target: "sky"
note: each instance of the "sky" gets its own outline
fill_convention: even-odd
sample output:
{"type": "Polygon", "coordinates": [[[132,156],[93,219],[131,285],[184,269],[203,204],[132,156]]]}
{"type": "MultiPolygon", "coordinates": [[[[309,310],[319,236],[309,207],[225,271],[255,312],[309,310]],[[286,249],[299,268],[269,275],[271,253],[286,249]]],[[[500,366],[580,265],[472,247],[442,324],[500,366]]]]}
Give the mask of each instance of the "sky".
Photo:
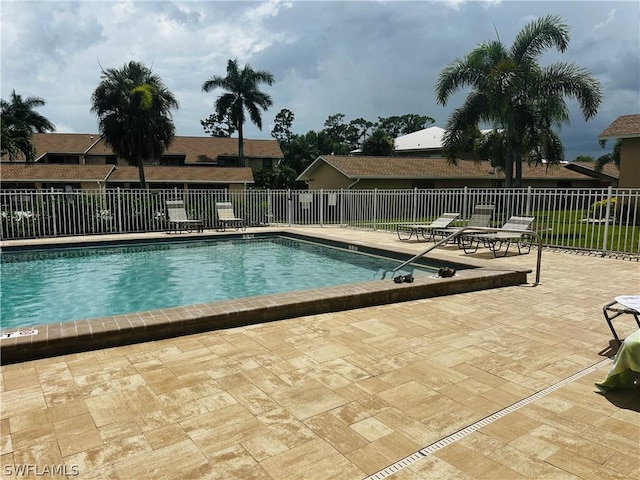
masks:
{"type": "Polygon", "coordinates": [[[603,149],[596,138],[617,116],[640,113],[640,1],[518,1],[514,0],[328,1],[86,1],[77,2],[0,0],[1,53],[0,76],[1,99],[9,100],[12,90],[24,97],[39,97],[47,103],[36,110],[55,124],[57,133],[98,133],[98,121],[91,109],[91,96],[100,81],[101,69],[120,68],[130,61],[139,61],[152,68],[178,100],[180,107],[172,112],[177,136],[205,136],[200,122],[213,112],[213,104],[222,91],[202,92],[202,84],[213,75],[225,75],[229,58],[273,74],[276,83],[260,87],[273,98],[273,106],[262,114],[262,131],[247,121],[245,138],[270,139],[275,115],[285,107],[294,113],[293,133],[323,130],[327,117],[342,112],[346,122],[359,118],[375,122],[380,117],[409,114],[427,115],[444,128],[451,113],[463,103],[469,90],[461,89],[444,106],[437,103],[434,92],[437,77],[448,64],[463,57],[481,43],[498,39],[509,48],[518,32],[532,20],[550,14],[559,15],[570,28],[570,42],[567,51],[547,50],[538,61],[543,66],[558,62],[573,63],[587,69],[601,84],[604,99],[595,117],[586,122],[575,99],[566,98],[572,119],[560,131],[567,161],[579,155],[600,156],[612,150],[612,141],[603,149]]]}

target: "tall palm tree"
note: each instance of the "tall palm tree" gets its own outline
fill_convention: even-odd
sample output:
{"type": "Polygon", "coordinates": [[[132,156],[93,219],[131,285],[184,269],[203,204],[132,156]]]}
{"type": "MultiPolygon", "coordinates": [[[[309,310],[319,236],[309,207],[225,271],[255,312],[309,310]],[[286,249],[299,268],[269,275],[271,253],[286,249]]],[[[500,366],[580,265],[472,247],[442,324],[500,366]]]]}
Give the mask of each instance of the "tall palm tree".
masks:
{"type": "Polygon", "coordinates": [[[538,65],[537,59],[547,48],[556,47],[561,53],[567,49],[569,40],[568,27],[558,16],[549,15],[529,23],[517,35],[511,48],[507,49],[499,40],[482,43],[463,58],[455,60],[442,71],[436,83],[436,96],[438,103],[445,106],[451,94],[464,87],[471,87],[471,91],[462,107],[455,110],[448,121],[444,140],[445,148],[453,155],[456,151],[456,147],[465,131],[479,123],[488,123],[503,131],[506,138],[505,184],[507,188],[512,186],[514,162],[516,170],[516,186],[521,186],[523,148],[539,149],[539,145],[526,144],[528,133],[530,142],[547,141],[549,146],[554,145],[555,152],[564,155],[557,147],[559,139],[552,129],[553,124],[567,122],[560,100],[566,97],[576,98],[586,121],[595,115],[602,99],[600,84],[588,71],[572,64],[556,63],[543,68],[538,65]]]}
{"type": "Polygon", "coordinates": [[[202,91],[208,92],[216,88],[223,88],[226,92],[219,96],[214,105],[218,118],[222,119],[225,115],[229,115],[238,132],[238,142],[239,162],[240,166],[245,166],[243,139],[243,125],[245,121],[245,108],[249,113],[250,119],[258,128],[262,129],[261,109],[265,111],[272,105],[272,100],[269,95],[259,90],[259,83],[265,83],[270,86],[275,82],[272,74],[264,70],[255,70],[247,63],[241,70],[237,60],[229,60],[227,66],[227,73],[225,77],[214,75],[202,84],[202,91]]]}
{"type": "Polygon", "coordinates": [[[119,69],[108,69],[102,71],[100,83],[93,93],[91,111],[95,112],[99,121],[99,129],[107,144],[111,146],[115,153],[132,164],[138,166],[141,188],[147,188],[144,172],[144,160],[158,159],[171,143],[175,135],[175,128],[171,115],[171,109],[179,107],[178,101],[157,75],[142,63],[131,61],[119,69]]]}
{"type": "Polygon", "coordinates": [[[2,153],[8,153],[10,161],[23,157],[28,162],[35,160],[35,150],[33,144],[33,132],[43,133],[55,131],[55,125],[34,109],[45,105],[45,101],[38,97],[28,97],[24,99],[13,90],[9,101],[0,100],[1,144],[2,153]]]}

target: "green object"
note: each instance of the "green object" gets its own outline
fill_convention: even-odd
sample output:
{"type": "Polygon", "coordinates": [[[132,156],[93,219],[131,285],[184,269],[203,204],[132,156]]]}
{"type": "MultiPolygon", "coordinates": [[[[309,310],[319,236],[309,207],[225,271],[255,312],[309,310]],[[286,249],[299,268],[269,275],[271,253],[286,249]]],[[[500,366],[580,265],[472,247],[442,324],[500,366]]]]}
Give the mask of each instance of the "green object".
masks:
{"type": "Polygon", "coordinates": [[[633,388],[637,386],[635,381],[640,375],[640,329],[626,338],[622,344],[615,357],[614,362],[609,371],[606,379],[602,382],[594,384],[603,392],[606,392],[610,390],[617,389],[633,388]]]}

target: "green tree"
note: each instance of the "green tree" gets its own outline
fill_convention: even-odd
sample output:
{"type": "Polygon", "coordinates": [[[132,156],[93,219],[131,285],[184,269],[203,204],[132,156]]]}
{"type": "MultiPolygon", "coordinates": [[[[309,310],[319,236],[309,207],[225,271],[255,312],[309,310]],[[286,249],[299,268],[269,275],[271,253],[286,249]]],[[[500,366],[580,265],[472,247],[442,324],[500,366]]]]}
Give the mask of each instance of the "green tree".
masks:
{"type": "Polygon", "coordinates": [[[207,134],[214,137],[229,138],[235,133],[236,129],[228,111],[222,116],[215,114],[211,114],[207,119],[199,121],[207,134]]]}
{"type": "Polygon", "coordinates": [[[427,128],[435,123],[435,120],[431,117],[414,114],[406,114],[401,116],[379,117],[378,120],[378,127],[384,130],[392,138],[394,138],[427,128]]]}
{"type": "Polygon", "coordinates": [[[362,154],[369,156],[392,156],[394,151],[394,141],[383,129],[376,129],[367,140],[365,140],[362,146],[362,154]]]}
{"type": "Polygon", "coordinates": [[[171,109],[180,107],[177,100],[157,75],[142,63],[131,61],[118,70],[114,68],[102,70],[100,83],[92,94],[92,110],[98,117],[100,132],[117,155],[125,159],[131,164],[139,166],[140,188],[146,188],[144,160],[158,159],[171,143],[175,135],[175,128],[171,115],[171,109]]]}
{"type": "Polygon", "coordinates": [[[34,109],[45,105],[45,101],[38,97],[28,97],[24,99],[13,90],[9,101],[0,98],[1,148],[2,155],[7,154],[11,162],[23,157],[27,163],[35,160],[35,149],[33,145],[33,132],[43,133],[55,131],[55,125],[34,109]]]}
{"type": "Polygon", "coordinates": [[[275,116],[274,123],[274,127],[270,135],[277,140],[281,146],[288,143],[291,139],[293,135],[292,131],[292,127],[295,116],[294,113],[287,109],[283,109],[275,116]]]}
{"type": "Polygon", "coordinates": [[[579,155],[574,158],[573,162],[590,163],[594,163],[596,160],[593,156],[589,155],[579,155]]]}
{"type": "MultiPolygon", "coordinates": [[[[612,152],[606,154],[599,157],[596,161],[594,168],[595,172],[602,172],[605,164],[613,163],[619,170],[620,166],[620,159],[621,147],[622,143],[621,139],[617,139],[614,145],[612,152]]],[[[604,142],[602,142],[602,146],[604,147],[604,142]]]]}
{"type": "Polygon", "coordinates": [[[537,59],[547,48],[556,47],[561,53],[567,49],[569,40],[568,27],[558,16],[548,15],[526,25],[516,37],[509,50],[498,40],[481,44],[463,58],[455,60],[441,72],[436,83],[436,96],[438,103],[445,106],[451,94],[464,87],[472,87],[464,104],[452,113],[447,123],[444,145],[451,155],[456,153],[460,138],[471,126],[486,122],[503,131],[506,139],[506,158],[504,162],[505,186],[511,188],[513,181],[513,168],[515,163],[515,186],[521,186],[521,180],[523,149],[536,152],[551,148],[557,154],[565,155],[559,148],[559,139],[550,126],[565,121],[562,115],[565,96],[578,100],[585,120],[592,118],[597,112],[602,96],[599,82],[586,70],[572,64],[556,63],[543,68],[538,65],[537,59]]]}
{"type": "Polygon", "coordinates": [[[240,166],[245,166],[243,127],[245,120],[245,108],[248,112],[251,120],[261,131],[262,123],[260,109],[266,111],[272,104],[272,100],[269,95],[259,90],[259,84],[264,83],[270,86],[274,83],[273,75],[265,70],[255,70],[247,63],[241,70],[237,60],[228,60],[226,76],[212,75],[202,86],[202,91],[208,92],[217,88],[223,88],[226,92],[219,96],[214,105],[215,111],[220,118],[228,112],[233,123],[238,132],[238,140],[239,162],[240,166]]]}
{"type": "Polygon", "coordinates": [[[352,120],[349,124],[354,134],[356,147],[362,147],[364,143],[367,139],[371,130],[375,127],[374,123],[363,118],[357,118],[359,119],[352,120]]]}

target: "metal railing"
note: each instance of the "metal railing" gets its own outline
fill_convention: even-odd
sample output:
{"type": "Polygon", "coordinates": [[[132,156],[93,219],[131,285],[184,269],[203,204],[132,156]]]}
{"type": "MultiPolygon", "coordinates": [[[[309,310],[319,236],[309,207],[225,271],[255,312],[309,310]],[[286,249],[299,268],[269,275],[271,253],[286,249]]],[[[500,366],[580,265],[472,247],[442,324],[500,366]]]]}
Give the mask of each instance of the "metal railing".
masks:
{"type": "Polygon", "coordinates": [[[512,215],[535,216],[533,230],[539,233],[545,246],[586,250],[607,254],[640,255],[640,189],[474,189],[334,190],[146,190],[117,188],[110,190],[79,190],[68,192],[57,190],[0,190],[0,239],[11,239],[160,231],[166,230],[165,201],[175,199],[183,200],[189,217],[205,220],[205,228],[216,228],[215,203],[221,201],[232,202],[237,216],[244,218],[249,226],[273,225],[278,226],[335,226],[375,230],[394,231],[399,224],[427,223],[445,212],[460,212],[460,226],[464,226],[476,204],[487,203],[496,205],[492,226],[500,226],[512,215]]]}
{"type": "Polygon", "coordinates": [[[448,236],[446,236],[440,240],[435,242],[426,249],[393,269],[389,272],[394,274],[406,266],[414,262],[439,246],[449,243],[454,240],[459,239],[468,231],[493,233],[497,232],[512,233],[524,236],[529,236],[537,239],[538,244],[534,287],[540,283],[540,271],[542,255],[542,249],[543,245],[541,236],[536,232],[528,230],[520,230],[499,228],[477,227],[472,226],[468,227],[464,227],[448,236]]]}

